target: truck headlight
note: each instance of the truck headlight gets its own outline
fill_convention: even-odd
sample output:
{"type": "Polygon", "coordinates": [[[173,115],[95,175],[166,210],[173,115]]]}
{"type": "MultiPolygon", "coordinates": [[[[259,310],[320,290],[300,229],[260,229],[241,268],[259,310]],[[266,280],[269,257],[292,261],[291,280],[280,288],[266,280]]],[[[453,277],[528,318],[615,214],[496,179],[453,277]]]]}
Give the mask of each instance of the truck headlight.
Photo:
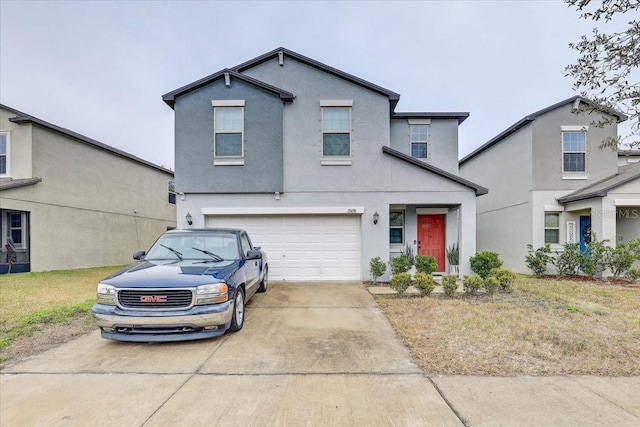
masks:
{"type": "Polygon", "coordinates": [[[101,304],[116,305],[116,287],[103,283],[99,283],[97,287],[97,302],[101,304]]]}
{"type": "Polygon", "coordinates": [[[196,305],[202,305],[219,303],[227,301],[228,297],[228,287],[226,283],[218,283],[216,284],[209,284],[198,286],[196,289],[196,305]]]}

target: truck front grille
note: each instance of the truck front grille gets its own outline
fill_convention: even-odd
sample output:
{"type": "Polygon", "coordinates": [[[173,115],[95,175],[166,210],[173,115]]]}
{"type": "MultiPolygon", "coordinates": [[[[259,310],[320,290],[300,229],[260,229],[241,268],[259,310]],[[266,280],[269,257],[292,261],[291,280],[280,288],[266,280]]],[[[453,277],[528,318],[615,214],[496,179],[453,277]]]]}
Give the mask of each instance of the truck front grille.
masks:
{"type": "Polygon", "coordinates": [[[177,310],[190,308],[193,304],[193,291],[190,289],[122,289],[118,291],[118,301],[120,306],[124,308],[128,308],[146,310],[177,310]]]}

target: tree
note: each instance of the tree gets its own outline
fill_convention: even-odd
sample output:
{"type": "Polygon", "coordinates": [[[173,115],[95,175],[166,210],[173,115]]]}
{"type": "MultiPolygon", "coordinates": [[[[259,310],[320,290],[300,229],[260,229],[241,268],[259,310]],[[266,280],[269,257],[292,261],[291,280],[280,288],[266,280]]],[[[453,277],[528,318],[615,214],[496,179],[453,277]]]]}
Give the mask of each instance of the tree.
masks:
{"type": "MultiPolygon", "coordinates": [[[[564,0],[571,6],[581,12],[581,18],[604,24],[613,23],[613,18],[629,12],[633,19],[626,23],[626,29],[605,33],[595,27],[590,36],[583,35],[578,43],[570,43],[569,47],[579,53],[577,61],[565,68],[566,75],[574,78],[574,89],[581,91],[582,95],[593,103],[587,109],[591,111],[618,111],[627,115],[631,123],[631,133],[601,142],[601,147],[608,147],[615,149],[624,144],[632,148],[640,148],[640,21],[636,12],[640,10],[640,0],[599,0],[595,1],[589,0],[564,0]]],[[[615,123],[615,118],[604,115],[601,120],[593,124],[599,126],[615,123]]]]}

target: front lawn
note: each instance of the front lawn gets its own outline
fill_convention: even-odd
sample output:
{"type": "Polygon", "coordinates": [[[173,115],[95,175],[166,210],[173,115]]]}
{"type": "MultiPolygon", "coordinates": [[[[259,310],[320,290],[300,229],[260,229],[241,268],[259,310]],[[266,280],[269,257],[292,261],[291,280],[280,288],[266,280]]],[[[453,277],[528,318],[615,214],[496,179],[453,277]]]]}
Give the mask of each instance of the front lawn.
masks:
{"type": "Polygon", "coordinates": [[[640,288],[602,283],[539,279],[519,275],[512,293],[499,293],[492,297],[486,295],[468,296],[460,294],[453,299],[440,295],[432,297],[376,297],[377,302],[412,353],[415,360],[429,374],[479,374],[502,375],[523,374],[540,375],[575,374],[613,375],[640,375],[640,288]]]}
{"type": "Polygon", "coordinates": [[[0,361],[5,360],[10,357],[5,350],[16,340],[31,337],[34,333],[52,325],[69,324],[73,321],[78,319],[90,322],[90,309],[95,300],[96,287],[99,280],[118,269],[116,267],[103,267],[97,268],[20,274],[0,276],[0,361]]]}

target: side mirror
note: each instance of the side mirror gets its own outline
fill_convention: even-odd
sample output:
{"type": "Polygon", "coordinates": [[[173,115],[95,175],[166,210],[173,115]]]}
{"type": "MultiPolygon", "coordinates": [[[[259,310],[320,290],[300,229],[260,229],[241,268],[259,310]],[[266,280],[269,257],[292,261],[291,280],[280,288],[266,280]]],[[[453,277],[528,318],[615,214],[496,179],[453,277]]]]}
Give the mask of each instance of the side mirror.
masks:
{"type": "Polygon", "coordinates": [[[133,253],[133,259],[137,260],[141,260],[146,254],[147,253],[143,250],[139,250],[133,253]]]}
{"type": "Polygon", "coordinates": [[[253,250],[249,250],[247,254],[246,259],[260,259],[262,258],[262,254],[260,250],[256,249],[251,249],[253,250]]]}

